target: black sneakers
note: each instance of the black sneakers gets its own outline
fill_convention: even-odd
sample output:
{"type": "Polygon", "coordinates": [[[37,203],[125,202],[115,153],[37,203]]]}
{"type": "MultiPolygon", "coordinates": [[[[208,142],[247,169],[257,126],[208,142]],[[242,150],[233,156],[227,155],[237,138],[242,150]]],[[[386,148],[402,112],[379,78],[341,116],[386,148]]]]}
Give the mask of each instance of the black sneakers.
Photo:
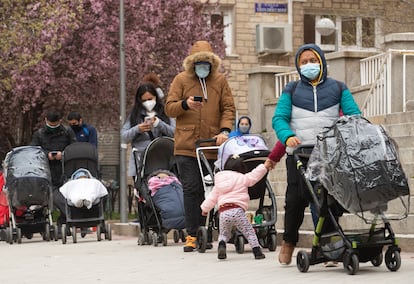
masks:
{"type": "Polygon", "coordinates": [[[265,257],[265,256],[262,252],[261,248],[259,247],[255,247],[251,250],[253,250],[253,253],[255,257],[255,259],[264,259],[265,257]]]}
{"type": "Polygon", "coordinates": [[[218,259],[226,259],[227,255],[226,257],[226,243],[224,241],[220,241],[218,245],[218,259]]]}

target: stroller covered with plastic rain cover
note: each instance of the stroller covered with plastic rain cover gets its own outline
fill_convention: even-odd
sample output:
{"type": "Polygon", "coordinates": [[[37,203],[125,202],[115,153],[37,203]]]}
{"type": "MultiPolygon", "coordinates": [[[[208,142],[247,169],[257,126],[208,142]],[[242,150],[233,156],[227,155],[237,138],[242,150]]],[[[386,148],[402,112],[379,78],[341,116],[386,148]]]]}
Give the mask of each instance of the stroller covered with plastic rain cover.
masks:
{"type": "Polygon", "coordinates": [[[10,218],[9,225],[6,229],[6,240],[11,244],[14,242],[21,243],[22,235],[31,240],[34,233],[40,233],[45,241],[53,239],[57,240],[57,227],[53,225],[51,213],[53,207],[52,202],[52,192],[51,177],[48,160],[47,156],[41,148],[37,146],[22,146],[13,149],[7,154],[4,161],[5,191],[6,191],[10,210],[10,218]]]}
{"type": "MultiPolygon", "coordinates": [[[[242,158],[247,170],[250,171],[265,161],[270,152],[264,140],[260,135],[254,134],[247,134],[245,135],[232,137],[220,146],[214,146],[196,147],[196,152],[200,170],[202,176],[204,189],[207,196],[214,186],[214,174],[218,171],[223,170],[227,159],[233,155],[236,154],[242,158]],[[207,151],[216,150],[218,153],[218,158],[214,164],[215,170],[211,169],[209,163],[204,154],[207,151]],[[206,174],[203,169],[207,172],[206,174]]],[[[271,251],[275,251],[277,246],[275,225],[277,217],[276,213],[277,211],[275,195],[266,175],[260,181],[248,189],[250,198],[249,207],[250,212],[246,212],[256,233],[259,243],[263,248],[267,248],[271,251]]],[[[218,210],[214,209],[208,215],[205,227],[200,227],[197,238],[199,251],[204,253],[209,235],[213,229],[218,230],[218,210]]],[[[237,252],[241,254],[244,252],[244,246],[247,241],[241,232],[235,229],[229,242],[234,244],[237,252]]],[[[211,139],[198,141],[200,144],[216,141],[211,139]]]]}
{"type": "Polygon", "coordinates": [[[401,265],[400,250],[389,220],[400,220],[407,217],[409,206],[409,191],[408,182],[400,163],[396,144],[386,133],[382,127],[371,123],[363,117],[357,116],[345,116],[338,119],[334,125],[318,135],[316,144],[314,148],[299,147],[294,153],[297,164],[305,180],[314,202],[319,211],[319,217],[315,232],[311,254],[305,251],[299,251],[297,255],[297,267],[302,272],[306,272],[311,265],[332,260],[341,262],[349,274],[355,274],[359,269],[359,263],[371,261],[374,266],[379,266],[383,261],[383,252],[384,245],[388,247],[385,253],[385,264],[390,271],[397,271],[401,265]],[[363,224],[370,224],[370,229],[361,229],[343,230],[338,221],[338,217],[347,212],[362,217],[363,224]],[[307,169],[303,166],[302,161],[307,154],[308,159],[307,169]]]}

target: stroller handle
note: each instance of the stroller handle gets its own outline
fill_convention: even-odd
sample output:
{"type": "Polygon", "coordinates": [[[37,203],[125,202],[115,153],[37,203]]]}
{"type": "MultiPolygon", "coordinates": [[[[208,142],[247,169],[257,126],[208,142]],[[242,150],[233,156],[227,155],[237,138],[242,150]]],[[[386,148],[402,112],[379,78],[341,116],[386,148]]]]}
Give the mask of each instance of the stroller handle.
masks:
{"type": "Polygon", "coordinates": [[[296,161],[301,158],[309,159],[310,156],[315,145],[313,144],[300,144],[294,149],[293,154],[295,161],[296,161]]]}
{"type": "Polygon", "coordinates": [[[199,148],[202,144],[216,142],[217,139],[215,138],[211,138],[207,139],[201,139],[197,140],[195,144],[196,148],[199,148]]]}

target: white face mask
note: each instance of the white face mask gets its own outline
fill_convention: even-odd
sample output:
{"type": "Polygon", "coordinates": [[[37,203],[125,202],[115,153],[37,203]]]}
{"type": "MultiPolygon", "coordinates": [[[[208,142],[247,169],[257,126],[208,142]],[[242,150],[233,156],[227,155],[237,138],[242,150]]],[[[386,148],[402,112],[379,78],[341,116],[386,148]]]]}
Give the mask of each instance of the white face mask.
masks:
{"type": "Polygon", "coordinates": [[[151,112],[155,106],[156,105],[156,101],[154,100],[148,100],[142,103],[144,107],[145,107],[148,112],[151,112]]]}

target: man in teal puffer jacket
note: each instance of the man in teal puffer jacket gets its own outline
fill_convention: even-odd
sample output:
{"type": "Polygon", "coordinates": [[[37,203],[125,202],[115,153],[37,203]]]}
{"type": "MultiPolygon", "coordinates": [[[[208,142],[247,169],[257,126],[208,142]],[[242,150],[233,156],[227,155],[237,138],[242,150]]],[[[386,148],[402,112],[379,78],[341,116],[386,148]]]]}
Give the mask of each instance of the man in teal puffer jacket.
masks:
{"type": "Polygon", "coordinates": [[[287,173],[287,187],[285,199],[285,213],[283,242],[279,256],[279,262],[286,265],[290,264],[293,251],[299,238],[299,229],[303,221],[305,208],[308,206],[309,200],[306,193],[307,189],[297,169],[292,154],[294,149],[300,144],[315,144],[317,135],[325,127],[331,126],[339,116],[341,110],[344,115],[360,115],[361,113],[349,90],[345,84],[328,77],[326,61],[323,51],[316,44],[305,44],[298,49],[295,58],[295,64],[300,77],[300,81],[290,82],[285,86],[276,108],[272,121],[272,126],[278,138],[286,147],[287,157],[286,161],[287,173]]]}

